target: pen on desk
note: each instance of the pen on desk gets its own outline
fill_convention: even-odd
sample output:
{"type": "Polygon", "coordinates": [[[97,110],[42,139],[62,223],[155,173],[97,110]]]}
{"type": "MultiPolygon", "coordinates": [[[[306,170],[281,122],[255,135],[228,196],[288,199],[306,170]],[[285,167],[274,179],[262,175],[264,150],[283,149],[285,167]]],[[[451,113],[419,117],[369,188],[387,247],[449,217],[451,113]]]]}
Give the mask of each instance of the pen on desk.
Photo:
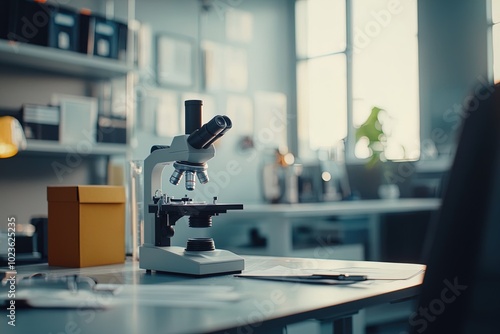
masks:
{"type": "Polygon", "coordinates": [[[313,278],[324,279],[332,279],[342,281],[364,281],[368,279],[366,275],[360,275],[340,274],[327,274],[321,273],[323,274],[313,274],[312,276],[313,278]]]}

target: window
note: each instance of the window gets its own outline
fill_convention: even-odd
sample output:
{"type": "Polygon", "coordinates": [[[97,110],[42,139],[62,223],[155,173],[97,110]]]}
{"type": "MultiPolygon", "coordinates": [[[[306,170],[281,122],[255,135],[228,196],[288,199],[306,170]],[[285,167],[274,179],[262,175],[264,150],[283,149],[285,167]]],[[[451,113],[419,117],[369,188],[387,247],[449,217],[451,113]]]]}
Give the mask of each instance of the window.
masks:
{"type": "Polygon", "coordinates": [[[492,24],[491,31],[492,38],[493,58],[493,78],[495,83],[500,82],[500,20],[500,0],[491,0],[491,26],[492,24]]]}
{"type": "Polygon", "coordinates": [[[417,1],[411,0],[297,0],[296,5],[298,120],[299,156],[312,157],[315,150],[332,148],[342,139],[349,140],[347,157],[366,158],[366,151],[354,145],[355,131],[367,118],[374,106],[385,110],[384,129],[387,133],[386,158],[392,160],[414,160],[420,157],[420,142],[418,74],[417,1]]]}
{"type": "Polygon", "coordinates": [[[296,4],[297,68],[297,75],[298,107],[300,111],[298,115],[299,147],[301,157],[307,156],[312,150],[332,147],[339,141],[347,136],[347,98],[346,37],[346,7],[345,0],[298,0],[296,4]],[[329,32],[326,39],[325,32],[329,32]]]}

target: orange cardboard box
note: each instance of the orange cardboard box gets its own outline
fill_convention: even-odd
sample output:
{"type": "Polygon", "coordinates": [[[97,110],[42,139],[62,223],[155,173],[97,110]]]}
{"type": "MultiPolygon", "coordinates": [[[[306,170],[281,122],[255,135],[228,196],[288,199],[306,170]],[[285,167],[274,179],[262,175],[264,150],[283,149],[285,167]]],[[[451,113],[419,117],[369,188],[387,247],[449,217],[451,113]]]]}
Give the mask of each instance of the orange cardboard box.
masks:
{"type": "Polygon", "coordinates": [[[123,186],[98,186],[81,185],[77,186],[47,186],[48,214],[48,261],[50,266],[75,267],[83,267],[112,264],[123,263],[125,259],[125,191],[123,186]]]}

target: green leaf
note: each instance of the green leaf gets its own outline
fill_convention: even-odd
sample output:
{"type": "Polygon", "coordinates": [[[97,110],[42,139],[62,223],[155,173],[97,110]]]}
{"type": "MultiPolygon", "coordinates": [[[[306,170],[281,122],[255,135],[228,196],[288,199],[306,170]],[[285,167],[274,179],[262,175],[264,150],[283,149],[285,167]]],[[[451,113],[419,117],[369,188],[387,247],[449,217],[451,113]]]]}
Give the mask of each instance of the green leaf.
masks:
{"type": "Polygon", "coordinates": [[[364,136],[368,138],[370,142],[378,141],[379,137],[383,134],[378,118],[379,114],[383,109],[377,107],[373,107],[371,112],[369,116],[365,122],[356,130],[356,141],[357,141],[364,136]]]}
{"type": "Polygon", "coordinates": [[[366,165],[367,168],[371,168],[380,162],[381,154],[384,152],[386,139],[387,139],[380,122],[378,118],[380,112],[384,110],[378,107],[373,107],[369,116],[365,122],[357,129],[355,135],[357,143],[361,138],[365,137],[369,140],[368,146],[372,151],[372,155],[366,165]]]}

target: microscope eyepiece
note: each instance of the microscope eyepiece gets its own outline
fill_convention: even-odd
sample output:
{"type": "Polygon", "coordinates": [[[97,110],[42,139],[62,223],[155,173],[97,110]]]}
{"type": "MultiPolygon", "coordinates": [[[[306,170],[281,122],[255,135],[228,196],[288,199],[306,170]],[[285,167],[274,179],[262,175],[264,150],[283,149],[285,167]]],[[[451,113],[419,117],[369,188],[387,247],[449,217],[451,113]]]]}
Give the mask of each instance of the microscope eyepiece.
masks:
{"type": "Polygon", "coordinates": [[[193,147],[197,149],[208,147],[207,145],[215,140],[221,132],[227,128],[227,124],[224,116],[217,115],[213,118],[207,123],[202,126],[202,127],[191,133],[187,140],[189,144],[193,147]]]}
{"type": "Polygon", "coordinates": [[[216,136],[210,141],[206,144],[202,147],[204,148],[207,148],[221,137],[228,131],[232,128],[232,122],[228,116],[224,115],[220,117],[223,117],[226,123],[226,125],[225,129],[216,136]]]}

